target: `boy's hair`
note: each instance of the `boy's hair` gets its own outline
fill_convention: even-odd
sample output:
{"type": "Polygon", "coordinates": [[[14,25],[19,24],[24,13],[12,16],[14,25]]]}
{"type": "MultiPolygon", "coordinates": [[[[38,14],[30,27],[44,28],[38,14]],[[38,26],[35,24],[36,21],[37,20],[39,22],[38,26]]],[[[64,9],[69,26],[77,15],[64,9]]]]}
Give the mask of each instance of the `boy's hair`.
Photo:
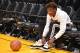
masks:
{"type": "Polygon", "coordinates": [[[47,6],[44,6],[48,9],[49,8],[57,9],[57,4],[55,2],[51,2],[45,5],[47,6]]]}

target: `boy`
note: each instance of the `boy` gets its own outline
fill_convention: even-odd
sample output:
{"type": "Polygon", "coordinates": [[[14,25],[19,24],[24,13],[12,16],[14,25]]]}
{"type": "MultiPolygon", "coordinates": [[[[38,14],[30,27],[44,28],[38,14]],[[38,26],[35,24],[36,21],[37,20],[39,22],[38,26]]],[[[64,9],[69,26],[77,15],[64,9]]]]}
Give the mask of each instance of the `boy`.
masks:
{"type": "MultiPolygon", "coordinates": [[[[45,50],[48,50],[49,49],[49,45],[52,46],[54,41],[61,37],[65,32],[66,30],[67,24],[72,24],[71,20],[70,19],[70,18],[67,13],[62,10],[58,8],[57,9],[57,5],[53,2],[51,2],[46,5],[47,11],[47,18],[45,27],[42,35],[42,39],[40,39],[37,41],[36,42],[36,43],[31,46],[36,48],[37,47],[41,47],[45,50]],[[45,36],[46,38],[48,31],[49,33],[49,27],[51,22],[55,23],[54,25],[53,23],[52,31],[48,41],[46,41],[46,40],[45,36]],[[55,29],[55,27],[59,27],[60,29],[56,35],[54,35],[55,29]]],[[[64,5],[64,4],[63,3],[63,5],[64,5]]]]}

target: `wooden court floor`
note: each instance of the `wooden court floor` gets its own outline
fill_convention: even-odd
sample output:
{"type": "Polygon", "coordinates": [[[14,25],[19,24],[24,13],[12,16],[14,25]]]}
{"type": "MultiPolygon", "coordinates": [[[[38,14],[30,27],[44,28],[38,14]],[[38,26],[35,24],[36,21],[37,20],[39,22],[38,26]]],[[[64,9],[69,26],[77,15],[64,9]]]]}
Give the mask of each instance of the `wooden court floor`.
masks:
{"type": "Polygon", "coordinates": [[[28,40],[24,40],[20,38],[11,37],[11,36],[4,34],[0,34],[0,53],[71,53],[71,52],[57,49],[53,48],[50,49],[50,52],[45,52],[41,50],[37,49],[32,49],[28,46],[31,45],[33,44],[33,42],[28,40]],[[15,52],[16,51],[12,51],[10,48],[10,42],[13,40],[19,40],[22,44],[22,46],[20,50],[15,52]]]}

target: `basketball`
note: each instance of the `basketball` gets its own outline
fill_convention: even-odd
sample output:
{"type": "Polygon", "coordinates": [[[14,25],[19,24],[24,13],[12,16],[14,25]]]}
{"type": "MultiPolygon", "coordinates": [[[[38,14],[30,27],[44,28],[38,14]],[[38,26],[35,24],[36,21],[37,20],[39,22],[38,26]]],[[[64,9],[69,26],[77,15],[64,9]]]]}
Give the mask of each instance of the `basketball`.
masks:
{"type": "Polygon", "coordinates": [[[19,51],[21,47],[21,42],[17,40],[14,40],[10,42],[10,48],[14,51],[19,51]]]}

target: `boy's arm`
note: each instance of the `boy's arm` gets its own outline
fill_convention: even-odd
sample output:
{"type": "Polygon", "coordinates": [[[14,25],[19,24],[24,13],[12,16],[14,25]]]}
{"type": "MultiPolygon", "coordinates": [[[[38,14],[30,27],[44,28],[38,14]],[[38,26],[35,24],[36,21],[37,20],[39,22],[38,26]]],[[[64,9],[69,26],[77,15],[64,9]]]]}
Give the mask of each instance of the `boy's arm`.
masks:
{"type": "Polygon", "coordinates": [[[45,37],[46,37],[47,34],[49,30],[50,22],[51,24],[51,19],[49,15],[47,15],[46,24],[44,28],[44,30],[42,36],[45,37]]]}
{"type": "Polygon", "coordinates": [[[57,39],[59,38],[65,33],[66,29],[66,23],[65,22],[61,22],[60,25],[60,29],[58,33],[54,36],[56,40],[57,39]]]}
{"type": "Polygon", "coordinates": [[[60,16],[62,17],[60,20],[60,28],[59,32],[53,37],[56,39],[60,38],[65,32],[66,30],[67,18],[66,17],[70,18],[68,16],[67,14],[67,16],[65,15],[60,16]]]}

